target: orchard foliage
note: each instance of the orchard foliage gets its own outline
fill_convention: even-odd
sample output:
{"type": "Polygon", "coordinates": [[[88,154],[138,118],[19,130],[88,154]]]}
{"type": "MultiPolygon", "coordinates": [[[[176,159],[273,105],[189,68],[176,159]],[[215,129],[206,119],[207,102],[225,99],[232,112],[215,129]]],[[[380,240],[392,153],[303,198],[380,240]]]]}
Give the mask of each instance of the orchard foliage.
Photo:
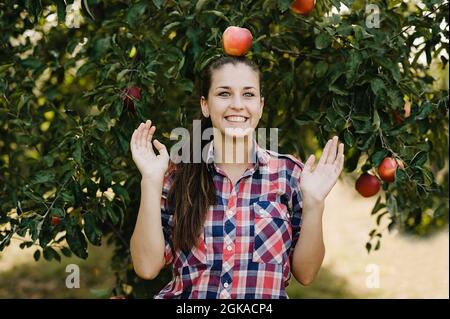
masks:
{"type": "Polygon", "coordinates": [[[113,266],[117,274],[116,293],[137,297],[151,296],[167,279],[168,270],[150,284],[134,276],[129,253],[129,241],[136,219],[139,204],[140,176],[131,158],[129,142],[133,130],[140,122],[150,118],[158,125],[157,138],[169,147],[176,142],[169,139],[171,129],[178,126],[187,127],[199,114],[198,73],[214,58],[222,54],[221,33],[230,25],[248,28],[253,34],[253,45],[247,56],[255,61],[262,69],[265,109],[260,127],[279,127],[279,151],[296,154],[303,159],[323,146],[327,139],[336,133],[346,144],[345,175],[355,178],[367,171],[377,174],[376,168],[386,156],[403,160],[405,170],[397,170],[395,182],[383,184],[373,211],[375,228],[370,233],[367,250],[379,248],[384,226],[423,236],[448,223],[448,2],[435,0],[415,1],[386,0],[366,2],[375,4],[379,10],[379,27],[373,26],[375,12],[367,9],[365,0],[317,0],[314,11],[308,16],[292,13],[289,0],[223,1],[202,0],[104,1],[99,0],[67,1],[28,0],[18,1],[5,0],[0,6],[0,252],[8,246],[12,237],[23,238],[22,248],[35,246],[35,258],[56,259],[72,254],[86,259],[88,243],[99,245],[107,241],[116,247],[113,266]],[[134,108],[124,107],[124,92],[131,87],[140,87],[140,98],[132,101],[134,108]],[[402,112],[406,100],[411,103],[411,114],[406,118],[402,112]]]}

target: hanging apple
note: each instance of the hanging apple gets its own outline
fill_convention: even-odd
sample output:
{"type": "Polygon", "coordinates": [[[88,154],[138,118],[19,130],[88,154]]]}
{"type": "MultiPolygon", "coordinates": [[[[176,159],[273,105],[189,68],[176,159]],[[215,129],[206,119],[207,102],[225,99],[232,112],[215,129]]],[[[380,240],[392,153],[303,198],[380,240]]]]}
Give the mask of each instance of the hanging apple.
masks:
{"type": "Polygon", "coordinates": [[[378,193],[380,189],[380,182],[377,177],[372,175],[368,173],[363,173],[357,180],[355,186],[356,190],[363,196],[366,197],[370,197],[378,193]]]}
{"type": "Polygon", "coordinates": [[[313,10],[315,5],[315,1],[313,0],[295,0],[291,5],[291,7],[290,7],[293,12],[304,15],[309,15],[313,10]]]}
{"type": "Polygon", "coordinates": [[[134,102],[132,101],[139,101],[141,98],[141,91],[140,87],[134,86],[127,88],[123,93],[124,106],[129,110],[134,112],[135,111],[134,102]]]}
{"type": "Polygon", "coordinates": [[[395,173],[398,166],[398,163],[396,159],[391,157],[387,157],[383,159],[378,168],[378,171],[381,179],[386,182],[394,182],[395,180],[395,173]]]}
{"type": "Polygon", "coordinates": [[[56,216],[52,216],[51,219],[51,225],[56,226],[60,224],[61,220],[61,218],[56,216]]]}

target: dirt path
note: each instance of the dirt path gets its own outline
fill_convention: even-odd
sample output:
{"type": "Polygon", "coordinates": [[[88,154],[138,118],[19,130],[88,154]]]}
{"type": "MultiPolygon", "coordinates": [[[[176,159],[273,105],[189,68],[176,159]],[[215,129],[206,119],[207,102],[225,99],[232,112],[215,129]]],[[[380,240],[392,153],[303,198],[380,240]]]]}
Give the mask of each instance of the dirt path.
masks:
{"type": "Polygon", "coordinates": [[[383,233],[381,250],[372,252],[368,255],[364,245],[369,238],[368,234],[375,225],[375,219],[369,215],[377,196],[368,199],[360,196],[349,182],[340,181],[335,187],[327,199],[324,220],[324,233],[326,248],[326,254],[324,265],[336,275],[344,277],[355,291],[359,292],[363,296],[369,296],[387,298],[449,298],[449,236],[448,229],[428,239],[413,239],[401,236],[396,233],[383,233]],[[378,269],[379,273],[379,288],[368,288],[365,282],[375,283],[371,280],[378,269]]]}

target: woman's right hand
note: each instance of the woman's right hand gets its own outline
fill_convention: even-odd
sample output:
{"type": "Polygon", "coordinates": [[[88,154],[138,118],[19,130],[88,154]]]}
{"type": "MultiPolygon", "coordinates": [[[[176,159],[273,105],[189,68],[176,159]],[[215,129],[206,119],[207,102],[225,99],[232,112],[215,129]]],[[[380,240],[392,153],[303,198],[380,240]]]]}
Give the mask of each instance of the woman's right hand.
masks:
{"type": "Polygon", "coordinates": [[[141,123],[139,127],[133,133],[130,144],[131,147],[132,157],[143,178],[148,178],[158,180],[163,180],[164,175],[168,168],[169,159],[169,155],[165,146],[156,139],[153,140],[153,144],[159,153],[157,156],[152,147],[152,140],[156,127],[151,125],[151,121],[147,120],[145,124],[141,123]]]}

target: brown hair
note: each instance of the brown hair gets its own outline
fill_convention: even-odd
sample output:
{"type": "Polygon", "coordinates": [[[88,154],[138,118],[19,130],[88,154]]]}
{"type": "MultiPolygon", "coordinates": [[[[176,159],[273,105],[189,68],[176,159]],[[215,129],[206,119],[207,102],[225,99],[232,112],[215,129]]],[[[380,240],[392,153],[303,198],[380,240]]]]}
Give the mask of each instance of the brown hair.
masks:
{"type": "MultiPolygon", "coordinates": [[[[190,249],[198,244],[197,240],[201,234],[209,207],[216,204],[216,195],[215,186],[211,175],[205,162],[201,158],[201,163],[193,163],[192,140],[191,138],[191,154],[190,163],[182,163],[177,164],[173,172],[173,182],[169,194],[169,202],[172,203],[174,211],[174,225],[172,241],[175,249],[186,250],[190,249]]],[[[212,80],[213,72],[230,63],[234,65],[242,63],[248,66],[258,74],[261,89],[261,78],[258,66],[252,61],[245,57],[221,56],[208,65],[201,75],[200,93],[207,101],[212,80]]],[[[212,127],[211,119],[202,116],[201,123],[201,136],[205,129],[212,127]]],[[[201,140],[201,151],[213,138],[211,136],[211,140],[201,140]]]]}

